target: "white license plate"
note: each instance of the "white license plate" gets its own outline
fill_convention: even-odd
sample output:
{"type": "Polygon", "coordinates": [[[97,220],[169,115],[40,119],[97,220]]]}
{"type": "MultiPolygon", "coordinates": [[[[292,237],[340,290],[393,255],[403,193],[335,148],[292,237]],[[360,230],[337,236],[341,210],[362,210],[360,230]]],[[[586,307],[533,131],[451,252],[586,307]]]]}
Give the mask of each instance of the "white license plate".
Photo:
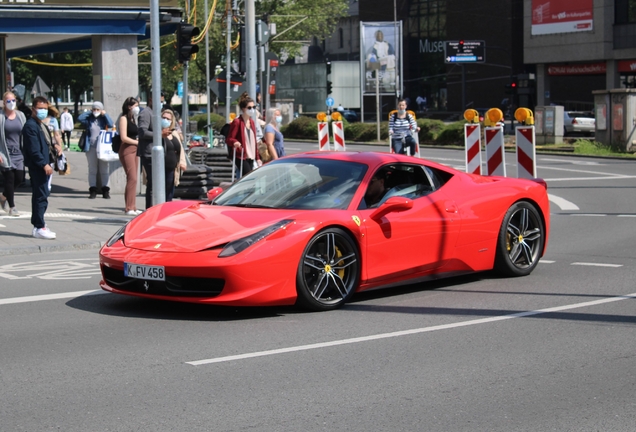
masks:
{"type": "Polygon", "coordinates": [[[129,263],[124,263],[124,276],[138,279],[151,280],[156,280],[165,281],[165,271],[163,266],[153,266],[141,265],[129,263]]]}

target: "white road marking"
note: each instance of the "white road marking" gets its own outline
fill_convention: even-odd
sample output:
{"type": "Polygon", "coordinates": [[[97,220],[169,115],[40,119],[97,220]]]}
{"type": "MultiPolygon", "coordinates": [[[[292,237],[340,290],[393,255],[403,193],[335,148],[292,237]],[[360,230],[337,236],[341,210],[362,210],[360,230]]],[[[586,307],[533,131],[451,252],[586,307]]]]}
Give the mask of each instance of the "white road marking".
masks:
{"type": "Polygon", "coordinates": [[[552,194],[548,194],[548,198],[550,202],[552,202],[556,205],[562,210],[579,210],[579,207],[573,203],[562,198],[552,194]]]}
{"type": "Polygon", "coordinates": [[[617,217],[636,217],[636,215],[632,215],[628,214],[629,215],[617,215],[617,217]]]}
{"type": "Polygon", "coordinates": [[[288,353],[351,344],[412,335],[441,330],[445,330],[500,321],[517,318],[562,311],[579,308],[592,306],[624,300],[636,298],[636,293],[627,295],[574,304],[518,313],[507,315],[473,320],[449,324],[433,326],[360,337],[298,346],[222,357],[186,362],[186,364],[197,366],[208,364],[226,362],[288,353]]]}
{"type": "Polygon", "coordinates": [[[0,228],[4,228],[7,226],[0,224],[0,228]]]}
{"type": "Polygon", "coordinates": [[[608,216],[605,214],[592,214],[583,213],[579,214],[573,214],[569,216],[579,216],[596,217],[601,217],[608,216]]]}
{"type": "Polygon", "coordinates": [[[600,163],[592,161],[579,161],[573,160],[559,159],[539,158],[540,161],[545,162],[552,162],[569,163],[575,165],[604,165],[600,163]]]}
{"type": "Polygon", "coordinates": [[[61,299],[74,298],[83,296],[88,295],[94,295],[109,294],[108,292],[101,290],[88,290],[86,291],[78,291],[63,293],[43,295],[28,296],[11,298],[5,299],[0,299],[0,305],[14,304],[41,301],[61,299]]]}
{"type": "Polygon", "coordinates": [[[573,262],[575,263],[571,263],[571,265],[584,266],[608,267],[616,268],[624,266],[622,265],[614,264],[602,263],[595,263],[577,262],[573,262]]]}
{"type": "Polygon", "coordinates": [[[12,280],[19,279],[28,279],[35,278],[52,280],[71,279],[88,279],[93,276],[102,274],[99,268],[99,261],[94,258],[81,258],[70,261],[66,260],[47,260],[32,262],[21,262],[19,263],[0,265],[0,278],[4,278],[12,280]]]}
{"type": "Polygon", "coordinates": [[[552,264],[556,262],[553,260],[546,260],[542,259],[538,262],[541,263],[548,264],[552,264]]]}
{"type": "MultiPolygon", "coordinates": [[[[45,213],[45,218],[67,218],[74,219],[93,220],[98,218],[92,216],[88,216],[79,214],[69,213],[45,213]]],[[[31,217],[31,212],[20,212],[20,216],[0,216],[1,219],[25,219],[31,217]]]]}

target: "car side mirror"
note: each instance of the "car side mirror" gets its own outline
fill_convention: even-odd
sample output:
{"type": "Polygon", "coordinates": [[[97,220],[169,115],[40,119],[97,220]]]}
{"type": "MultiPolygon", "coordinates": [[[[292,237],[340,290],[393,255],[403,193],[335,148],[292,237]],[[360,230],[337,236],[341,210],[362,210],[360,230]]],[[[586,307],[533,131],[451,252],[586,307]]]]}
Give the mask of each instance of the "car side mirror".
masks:
{"type": "Polygon", "coordinates": [[[219,187],[215,187],[207,192],[207,198],[209,202],[215,201],[214,200],[215,198],[223,192],[223,188],[219,187]]]}
{"type": "Polygon", "coordinates": [[[405,211],[411,209],[413,206],[413,202],[410,198],[399,197],[395,196],[388,199],[377,208],[371,215],[371,219],[379,219],[388,213],[405,211]]]}

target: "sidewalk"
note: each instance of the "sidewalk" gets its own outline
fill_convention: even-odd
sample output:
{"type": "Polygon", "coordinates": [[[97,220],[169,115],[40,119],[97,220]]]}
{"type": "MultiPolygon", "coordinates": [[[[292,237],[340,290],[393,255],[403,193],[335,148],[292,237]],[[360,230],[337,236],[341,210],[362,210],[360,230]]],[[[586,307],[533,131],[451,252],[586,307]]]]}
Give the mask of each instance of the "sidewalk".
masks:
{"type": "MultiPolygon", "coordinates": [[[[58,237],[53,240],[37,239],[32,236],[31,213],[31,189],[28,182],[16,191],[15,204],[21,215],[20,217],[9,217],[7,213],[0,209],[0,256],[72,250],[92,249],[91,254],[95,253],[120,227],[133,217],[124,215],[124,194],[111,194],[111,199],[103,199],[100,193],[96,199],[88,199],[88,170],[86,157],[83,153],[74,151],[64,151],[71,166],[71,174],[63,177],[54,172],[51,195],[48,200],[49,205],[45,217],[46,224],[58,237]]],[[[140,210],[145,208],[145,196],[137,195],[137,205],[140,210]]]]}

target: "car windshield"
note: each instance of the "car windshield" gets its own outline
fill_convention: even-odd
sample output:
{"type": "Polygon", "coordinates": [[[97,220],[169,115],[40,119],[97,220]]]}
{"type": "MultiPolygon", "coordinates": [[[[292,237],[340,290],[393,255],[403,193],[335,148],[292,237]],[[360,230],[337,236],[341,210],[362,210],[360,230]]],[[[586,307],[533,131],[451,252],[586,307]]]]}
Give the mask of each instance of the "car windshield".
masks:
{"type": "Polygon", "coordinates": [[[317,158],[286,158],[269,163],[247,175],[224,192],[212,203],[216,205],[282,209],[346,209],[368,168],[365,164],[317,158]]]}

